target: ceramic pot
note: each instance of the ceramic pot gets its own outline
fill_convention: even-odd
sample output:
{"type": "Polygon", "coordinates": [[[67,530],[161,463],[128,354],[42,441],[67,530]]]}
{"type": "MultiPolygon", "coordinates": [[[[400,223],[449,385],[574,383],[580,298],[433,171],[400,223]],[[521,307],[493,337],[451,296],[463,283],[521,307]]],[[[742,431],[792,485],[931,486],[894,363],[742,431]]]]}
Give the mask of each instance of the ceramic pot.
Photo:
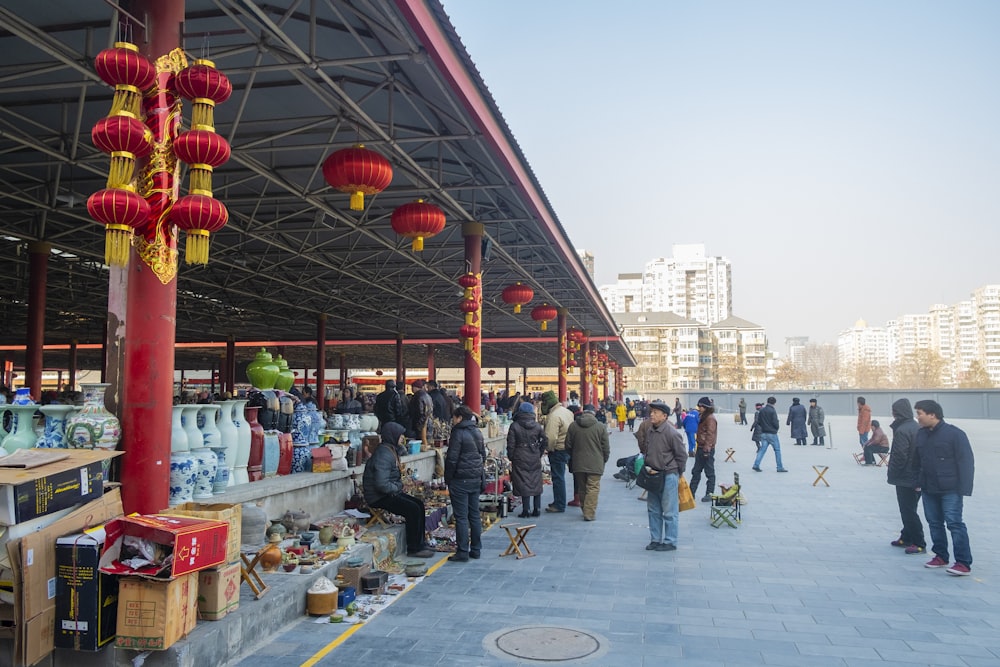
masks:
{"type": "Polygon", "coordinates": [[[13,405],[36,405],[35,401],[31,398],[31,390],[27,387],[22,387],[15,390],[15,395],[11,403],[13,405]]]}
{"type": "Polygon", "coordinates": [[[265,572],[274,572],[282,562],[283,556],[280,546],[280,537],[279,540],[270,542],[259,552],[257,558],[262,567],[265,572]]]}
{"type": "Polygon", "coordinates": [[[199,429],[202,434],[202,441],[205,447],[215,450],[222,446],[221,437],[221,433],[217,425],[217,417],[221,408],[219,405],[209,404],[199,406],[199,429]]]}
{"type": "Polygon", "coordinates": [[[258,546],[264,543],[267,538],[267,530],[269,523],[265,510],[259,505],[255,503],[244,503],[242,506],[241,517],[241,542],[247,545],[258,546]]]}
{"type": "Polygon", "coordinates": [[[330,415],[327,419],[327,429],[332,430],[338,430],[344,428],[343,419],[343,415],[334,413],[330,415]]]}
{"type": "Polygon", "coordinates": [[[311,455],[310,446],[305,444],[293,445],[293,452],[291,470],[292,474],[308,472],[311,470],[311,455]]]}
{"type": "Polygon", "coordinates": [[[251,442],[251,428],[244,409],[247,403],[246,399],[236,399],[233,405],[233,423],[236,428],[237,436],[237,441],[233,466],[233,474],[230,481],[233,485],[250,483],[247,467],[250,456],[251,442]]]}
{"type": "Polygon", "coordinates": [[[184,409],[183,405],[172,406],[171,425],[171,453],[187,453],[191,449],[187,433],[183,426],[182,417],[182,413],[184,409]]]}
{"type": "Polygon", "coordinates": [[[287,361],[280,354],[276,357],[275,361],[278,366],[279,370],[278,376],[274,383],[273,388],[286,392],[290,391],[294,383],[295,379],[294,372],[290,370],[287,361]]]}
{"type": "Polygon", "coordinates": [[[320,444],[320,432],[324,429],[326,424],[325,419],[314,403],[308,403],[306,406],[306,411],[310,418],[311,422],[311,427],[309,433],[308,443],[312,445],[316,445],[320,444]]]}
{"type": "Polygon", "coordinates": [[[280,458],[280,452],[279,433],[275,431],[264,431],[264,437],[262,467],[262,472],[263,478],[269,478],[277,475],[280,458]]]}
{"type": "Polygon", "coordinates": [[[192,451],[203,446],[203,437],[201,432],[197,427],[197,416],[201,407],[200,405],[183,405],[181,418],[183,427],[188,437],[189,448],[192,451]]]}
{"type": "Polygon", "coordinates": [[[221,446],[212,450],[217,459],[217,466],[212,488],[213,495],[220,495],[225,493],[230,480],[230,468],[226,459],[226,449],[221,446]]]}
{"type": "Polygon", "coordinates": [[[290,434],[292,430],[295,410],[295,402],[291,395],[283,392],[278,394],[279,408],[277,428],[280,432],[290,434]]]}
{"type": "Polygon", "coordinates": [[[248,364],[246,371],[247,377],[253,387],[261,390],[274,388],[280,370],[277,364],[273,360],[272,356],[265,348],[261,348],[257,353],[253,361],[248,364]]]}
{"type": "Polygon", "coordinates": [[[335,538],[335,528],[331,525],[325,525],[320,527],[319,534],[319,540],[322,545],[329,545],[335,538]]]}
{"type": "Polygon", "coordinates": [[[310,432],[312,427],[312,418],[308,415],[306,407],[303,403],[299,402],[294,406],[294,410],[291,433],[292,437],[292,441],[294,445],[304,445],[309,443],[310,432]]]}
{"type": "Polygon", "coordinates": [[[276,475],[291,475],[294,455],[294,447],[291,434],[287,433],[278,433],[278,440],[279,452],[278,465],[276,475]]]}
{"type": "Polygon", "coordinates": [[[233,478],[238,444],[238,432],[233,420],[233,409],[236,401],[232,400],[219,402],[220,411],[217,426],[220,435],[221,447],[225,452],[225,458],[227,462],[227,472],[228,486],[232,486],[236,483],[233,478]]]}
{"type": "Polygon", "coordinates": [[[67,419],[66,428],[66,440],[69,447],[90,449],[97,448],[112,450],[116,448],[121,435],[120,420],[104,406],[104,395],[109,383],[82,384],[84,395],[84,404],[81,410],[67,419]]]}
{"type": "Polygon", "coordinates": [[[190,452],[172,452],[170,458],[170,471],[168,504],[174,506],[193,501],[197,470],[196,459],[190,452]]]}
{"type": "Polygon", "coordinates": [[[378,432],[378,418],[373,414],[362,414],[360,420],[360,430],[368,432],[378,432]]]}
{"type": "Polygon", "coordinates": [[[263,428],[257,420],[257,416],[259,408],[246,406],[245,412],[250,431],[250,440],[247,470],[249,482],[258,481],[263,479],[263,464],[265,445],[265,432],[263,428]]]}
{"type": "Polygon", "coordinates": [[[298,510],[287,510],[283,516],[281,522],[284,527],[290,532],[299,534],[308,530],[311,520],[311,514],[301,509],[300,509],[298,510]]]}
{"type": "Polygon", "coordinates": [[[76,410],[76,406],[70,405],[47,405],[38,408],[45,416],[44,431],[42,437],[36,442],[35,447],[42,448],[68,448],[65,436],[66,422],[70,414],[76,410]]]}
{"type": "Polygon", "coordinates": [[[281,521],[275,521],[270,524],[266,531],[266,535],[268,539],[273,541],[273,536],[277,535],[280,539],[284,539],[289,530],[281,521]]]}
{"type": "Polygon", "coordinates": [[[196,470],[195,484],[193,496],[195,500],[212,500],[215,479],[218,468],[218,460],[216,454],[207,447],[200,447],[192,450],[190,455],[194,457],[197,469],[196,470]]]}
{"type": "Polygon", "coordinates": [[[33,416],[38,409],[38,405],[30,404],[13,404],[4,406],[0,412],[10,412],[14,414],[10,434],[6,436],[0,444],[0,448],[4,449],[3,456],[12,453],[18,449],[26,449],[34,447],[37,440],[37,436],[34,430],[33,416]]]}

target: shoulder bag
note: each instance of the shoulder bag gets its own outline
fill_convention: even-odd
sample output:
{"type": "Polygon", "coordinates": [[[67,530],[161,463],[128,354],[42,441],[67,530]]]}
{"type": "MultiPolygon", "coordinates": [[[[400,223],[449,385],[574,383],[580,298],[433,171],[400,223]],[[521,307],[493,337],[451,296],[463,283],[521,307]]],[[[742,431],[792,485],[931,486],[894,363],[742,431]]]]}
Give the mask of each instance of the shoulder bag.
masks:
{"type": "Polygon", "coordinates": [[[663,492],[665,475],[660,471],[654,469],[647,465],[642,465],[638,472],[636,484],[651,493],[661,494],[663,492]]]}

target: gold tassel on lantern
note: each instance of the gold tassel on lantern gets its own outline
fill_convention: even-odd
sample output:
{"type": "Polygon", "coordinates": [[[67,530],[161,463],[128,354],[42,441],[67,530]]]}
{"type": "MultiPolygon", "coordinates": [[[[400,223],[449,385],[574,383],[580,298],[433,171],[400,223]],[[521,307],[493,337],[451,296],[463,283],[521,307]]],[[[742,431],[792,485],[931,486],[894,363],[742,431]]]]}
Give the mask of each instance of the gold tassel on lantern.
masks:
{"type": "Polygon", "coordinates": [[[107,188],[112,189],[116,188],[134,190],[131,185],[134,173],[135,154],[124,151],[115,151],[111,153],[111,161],[107,183],[107,188]]]}
{"type": "Polygon", "coordinates": [[[360,191],[356,191],[351,194],[350,198],[349,209],[355,211],[364,211],[364,192],[360,191]]]}
{"type": "Polygon", "coordinates": [[[547,322],[546,320],[542,320],[541,323],[541,331],[547,331],[547,322]]]}
{"type": "Polygon", "coordinates": [[[193,163],[189,165],[190,167],[189,190],[192,194],[203,194],[210,197],[213,196],[212,187],[212,183],[213,169],[211,165],[200,163],[193,163]]]}
{"type": "Polygon", "coordinates": [[[199,130],[215,131],[214,122],[214,113],[215,101],[210,98],[200,97],[192,98],[192,118],[191,125],[192,129],[199,130]]]}
{"type": "Polygon", "coordinates": [[[412,251],[417,252],[421,252],[424,248],[424,239],[422,236],[418,236],[414,238],[411,247],[412,251]]]}
{"type": "Polygon", "coordinates": [[[514,312],[516,314],[520,313],[522,308],[521,304],[515,304],[513,313],[514,312]]]}
{"type": "Polygon", "coordinates": [[[106,229],[105,254],[105,263],[109,265],[118,266],[125,266],[128,264],[129,254],[133,236],[133,230],[129,225],[107,224],[106,229]]]}
{"type": "Polygon", "coordinates": [[[141,91],[135,86],[124,84],[116,85],[112,103],[111,112],[107,115],[112,116],[125,112],[133,117],[138,118],[140,113],[140,107],[142,96],[141,91]]]}
{"type": "Polygon", "coordinates": [[[207,265],[209,254],[209,232],[201,229],[187,230],[185,250],[185,263],[189,265],[194,264],[207,265]]]}

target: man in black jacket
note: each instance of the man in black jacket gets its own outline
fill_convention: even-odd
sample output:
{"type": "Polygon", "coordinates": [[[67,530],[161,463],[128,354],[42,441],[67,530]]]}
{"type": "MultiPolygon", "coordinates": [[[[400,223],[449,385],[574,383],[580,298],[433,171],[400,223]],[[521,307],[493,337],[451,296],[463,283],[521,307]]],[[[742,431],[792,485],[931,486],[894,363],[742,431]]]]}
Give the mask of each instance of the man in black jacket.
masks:
{"type": "Polygon", "coordinates": [[[921,494],[916,490],[920,465],[916,452],[916,438],[919,428],[913,417],[913,412],[909,399],[901,398],[894,402],[891,409],[894,420],[890,425],[893,435],[888,466],[887,479],[888,483],[895,486],[898,506],[903,526],[899,538],[891,542],[892,546],[903,547],[908,555],[925,553],[926,547],[923,528],[917,509],[921,494]]]}
{"type": "Polygon", "coordinates": [[[391,422],[395,422],[408,427],[408,416],[406,406],[396,387],[395,381],[390,379],[385,381],[385,390],[376,397],[374,413],[379,420],[380,428],[391,422]]]}
{"type": "Polygon", "coordinates": [[[756,419],[756,424],[760,431],[760,446],[752,470],[761,472],[760,464],[769,446],[774,448],[777,472],[787,472],[782,464],[778,432],[780,428],[780,422],[775,408],[776,398],[772,396],[767,399],[766,405],[760,409],[756,419]]]}

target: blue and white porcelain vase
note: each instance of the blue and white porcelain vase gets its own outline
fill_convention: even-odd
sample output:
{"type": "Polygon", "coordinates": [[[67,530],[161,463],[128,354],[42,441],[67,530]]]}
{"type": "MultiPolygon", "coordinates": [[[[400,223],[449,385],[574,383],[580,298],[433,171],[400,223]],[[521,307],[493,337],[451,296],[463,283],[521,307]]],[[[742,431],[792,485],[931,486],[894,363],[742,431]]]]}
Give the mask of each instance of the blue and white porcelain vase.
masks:
{"type": "Polygon", "coordinates": [[[67,418],[78,408],[72,405],[62,405],[52,404],[39,407],[39,409],[45,416],[44,432],[41,438],[36,442],[35,447],[40,448],[68,448],[65,435],[67,418]]]}
{"type": "Polygon", "coordinates": [[[199,429],[202,434],[202,439],[204,446],[214,450],[222,446],[221,437],[221,433],[217,425],[217,416],[221,408],[219,405],[211,404],[208,404],[199,406],[199,429]]]}
{"type": "Polygon", "coordinates": [[[293,474],[307,472],[311,472],[311,464],[312,456],[309,444],[295,444],[293,447],[293,453],[291,473],[293,474]]]}
{"type": "Polygon", "coordinates": [[[325,428],[326,422],[322,414],[317,408],[316,404],[311,402],[307,404],[306,409],[311,421],[311,427],[309,431],[309,436],[308,441],[310,445],[316,445],[320,444],[320,432],[325,428]]]}
{"type": "Polygon", "coordinates": [[[13,405],[34,405],[35,403],[31,396],[31,390],[27,387],[22,387],[15,390],[15,396],[11,403],[13,405]]]}
{"type": "Polygon", "coordinates": [[[235,457],[233,464],[233,473],[231,477],[231,485],[247,484],[250,482],[247,468],[250,456],[251,442],[252,437],[250,424],[245,414],[245,407],[249,401],[243,399],[234,400],[233,415],[233,422],[237,432],[237,441],[235,457]]]}
{"type": "Polygon", "coordinates": [[[221,448],[225,451],[227,485],[231,486],[235,484],[233,476],[238,443],[238,431],[233,419],[233,410],[236,400],[226,400],[219,403],[220,410],[217,425],[221,440],[221,448]]]}
{"type": "Polygon", "coordinates": [[[172,507],[192,501],[196,481],[197,467],[195,458],[189,452],[171,452],[168,504],[172,507]]]}
{"type": "Polygon", "coordinates": [[[307,412],[305,404],[299,402],[295,404],[291,432],[293,445],[303,445],[308,444],[310,433],[312,426],[312,421],[307,412]]]}
{"type": "Polygon", "coordinates": [[[203,437],[201,432],[197,426],[197,416],[202,406],[198,405],[183,405],[181,418],[183,427],[188,437],[189,449],[193,451],[195,449],[203,446],[203,437]]]}
{"type": "Polygon", "coordinates": [[[70,448],[79,448],[92,449],[97,448],[111,450],[115,449],[121,436],[121,426],[118,418],[106,409],[104,401],[105,392],[109,384],[105,383],[82,384],[84,396],[84,404],[80,411],[68,417],[66,424],[66,440],[70,448]]]}
{"type": "Polygon", "coordinates": [[[218,459],[215,453],[207,447],[203,446],[192,450],[191,454],[195,460],[195,482],[193,496],[194,500],[209,500],[213,498],[216,474],[218,469],[218,459]]]}
{"type": "Polygon", "coordinates": [[[213,483],[213,495],[220,495],[225,493],[230,480],[230,470],[226,458],[226,451],[225,447],[219,447],[212,450],[216,455],[217,459],[217,468],[213,483]]]}

